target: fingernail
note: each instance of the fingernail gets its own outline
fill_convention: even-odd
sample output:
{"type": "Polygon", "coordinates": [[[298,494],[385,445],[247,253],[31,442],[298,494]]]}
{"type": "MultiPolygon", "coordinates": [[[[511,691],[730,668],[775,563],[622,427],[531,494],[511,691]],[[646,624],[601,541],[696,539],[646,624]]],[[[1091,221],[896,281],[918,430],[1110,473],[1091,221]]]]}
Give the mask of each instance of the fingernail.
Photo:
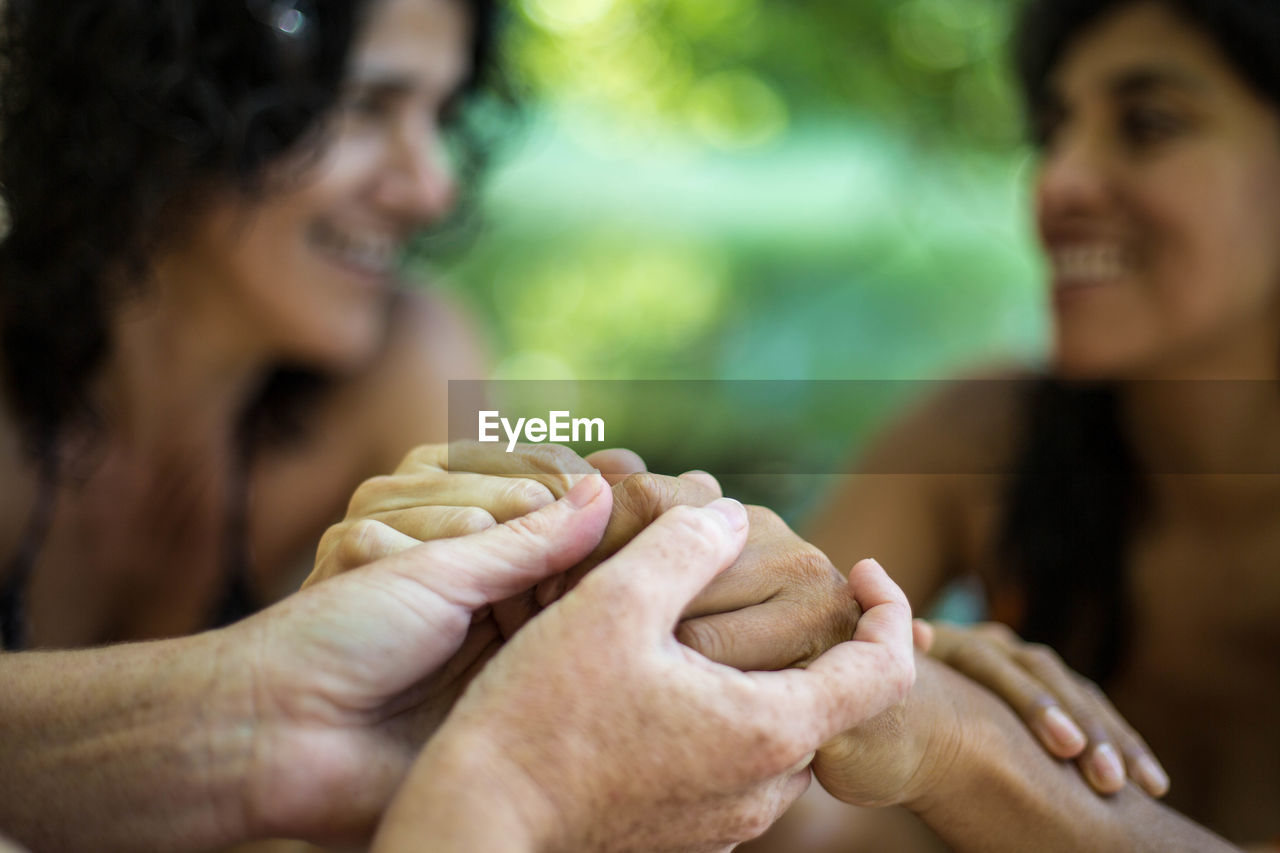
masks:
{"type": "Polygon", "coordinates": [[[585,477],[576,484],[566,493],[565,498],[571,505],[577,508],[583,508],[590,504],[601,492],[605,485],[603,477],[598,474],[592,474],[585,477]]]}
{"type": "Polygon", "coordinates": [[[1125,777],[1123,768],[1114,747],[1108,743],[1104,743],[1095,749],[1089,759],[1089,763],[1098,786],[1108,790],[1116,790],[1123,786],[1125,777]]]}
{"type": "Polygon", "coordinates": [[[730,529],[736,531],[746,527],[748,522],[746,510],[740,502],[731,498],[719,498],[707,505],[707,507],[722,516],[730,529]]]}
{"type": "Polygon", "coordinates": [[[1057,747],[1065,753],[1065,757],[1075,756],[1086,744],[1086,738],[1083,732],[1067,714],[1059,707],[1055,705],[1047,708],[1043,713],[1040,727],[1044,735],[1057,747]]]}
{"type": "Polygon", "coordinates": [[[1135,775],[1146,791],[1153,796],[1163,796],[1169,789],[1170,781],[1165,771],[1154,759],[1148,756],[1143,756],[1136,761],[1135,775]]]}

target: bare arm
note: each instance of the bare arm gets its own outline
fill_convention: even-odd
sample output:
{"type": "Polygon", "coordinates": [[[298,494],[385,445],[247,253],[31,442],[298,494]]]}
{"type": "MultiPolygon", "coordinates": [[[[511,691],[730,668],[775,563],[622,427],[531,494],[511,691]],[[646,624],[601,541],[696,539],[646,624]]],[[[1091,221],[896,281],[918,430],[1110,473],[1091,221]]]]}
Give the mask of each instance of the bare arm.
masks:
{"type": "Polygon", "coordinates": [[[817,760],[817,775],[827,790],[849,803],[906,805],[958,851],[1079,851],[1198,851],[1206,853],[1239,849],[1130,786],[1110,798],[1100,798],[1082,783],[1074,766],[1051,758],[1032,738],[1015,714],[989,691],[922,654],[917,659],[918,682],[891,721],[854,730],[826,747],[817,760]]]}
{"type": "Polygon", "coordinates": [[[88,650],[0,654],[0,718],[3,722],[0,759],[0,827],[35,850],[91,849],[110,850],[209,848],[244,838],[239,791],[251,739],[240,723],[248,719],[223,687],[236,676],[221,670],[220,637],[216,634],[88,650]]]}

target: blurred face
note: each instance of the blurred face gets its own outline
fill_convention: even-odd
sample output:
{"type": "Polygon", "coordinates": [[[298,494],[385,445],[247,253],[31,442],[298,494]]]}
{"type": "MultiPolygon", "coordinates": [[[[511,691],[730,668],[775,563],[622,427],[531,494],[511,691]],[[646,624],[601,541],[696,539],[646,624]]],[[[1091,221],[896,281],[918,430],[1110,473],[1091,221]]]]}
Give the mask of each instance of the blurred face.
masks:
{"type": "Polygon", "coordinates": [[[199,299],[214,301],[244,325],[242,330],[279,357],[332,370],[356,366],[375,352],[382,336],[393,275],[400,252],[411,233],[447,214],[455,193],[440,133],[441,117],[468,73],[470,25],[464,6],[456,0],[376,0],[370,6],[362,33],[354,45],[344,90],[319,150],[311,150],[278,167],[286,181],[261,199],[215,201],[189,241],[170,261],[181,266],[184,280],[195,281],[199,299]]]}
{"type": "Polygon", "coordinates": [[[1040,122],[1043,146],[1037,190],[1038,230],[1050,268],[1057,371],[1067,376],[1095,378],[1271,375],[1280,359],[1280,126],[1275,108],[1248,89],[1213,42],[1158,3],[1128,5],[1083,33],[1066,51],[1050,79],[1050,95],[1040,122]]]}

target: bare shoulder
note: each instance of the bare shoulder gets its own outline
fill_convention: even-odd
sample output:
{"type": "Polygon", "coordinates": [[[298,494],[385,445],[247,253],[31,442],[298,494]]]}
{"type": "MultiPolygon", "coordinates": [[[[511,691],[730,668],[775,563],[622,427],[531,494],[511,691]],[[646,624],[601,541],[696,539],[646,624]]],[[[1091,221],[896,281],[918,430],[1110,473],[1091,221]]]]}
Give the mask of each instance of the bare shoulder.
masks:
{"type": "Polygon", "coordinates": [[[388,344],[384,356],[384,371],[391,378],[437,379],[482,378],[485,372],[483,351],[479,327],[472,313],[455,295],[423,285],[401,290],[394,306],[388,332],[388,344]]]}
{"type": "Polygon", "coordinates": [[[1003,498],[1005,478],[1015,458],[1024,399],[1035,379],[1028,371],[989,369],[918,389],[917,397],[864,446],[850,474],[838,478],[805,533],[841,567],[869,555],[880,559],[917,608],[925,608],[949,580],[972,571],[988,548],[1003,498]]]}
{"type": "Polygon", "coordinates": [[[473,317],[457,298],[429,287],[420,286],[401,291],[392,310],[385,349],[353,390],[359,401],[348,411],[357,411],[364,432],[370,437],[373,474],[392,470],[408,450],[419,444],[447,441],[448,381],[459,379],[482,379],[487,372],[481,335],[473,317]]]}

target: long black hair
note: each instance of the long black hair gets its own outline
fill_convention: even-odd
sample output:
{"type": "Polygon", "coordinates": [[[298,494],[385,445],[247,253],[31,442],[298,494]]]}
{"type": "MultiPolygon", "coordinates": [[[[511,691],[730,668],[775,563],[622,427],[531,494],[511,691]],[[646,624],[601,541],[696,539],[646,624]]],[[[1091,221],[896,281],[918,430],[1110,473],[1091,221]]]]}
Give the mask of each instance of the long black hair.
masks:
{"type": "MultiPolygon", "coordinates": [[[[1118,387],[1106,384],[1085,385],[1046,378],[1030,392],[1024,434],[1005,497],[1007,509],[999,536],[1000,561],[1007,581],[1020,596],[1022,616],[1018,628],[1025,638],[1055,646],[1073,668],[1102,683],[1114,675],[1125,654],[1132,615],[1126,573],[1133,534],[1143,518],[1146,491],[1120,414],[1118,387]]],[[[1270,0],[1159,0],[1165,6],[1215,42],[1243,80],[1280,110],[1280,4],[1270,0]]],[[[1036,117],[1046,104],[1049,78],[1063,54],[1091,25],[1138,0],[1033,0],[1025,7],[1016,44],[1017,68],[1028,114],[1036,117]]]]}
{"type": "MultiPolygon", "coordinates": [[[[130,288],[146,287],[148,258],[186,225],[206,188],[233,186],[250,193],[271,191],[262,180],[273,161],[309,143],[337,98],[353,40],[372,0],[5,0],[0,35],[0,183],[9,230],[0,245],[0,357],[6,401],[29,450],[39,455],[67,425],[98,425],[87,389],[110,350],[109,319],[130,288]]],[[[288,411],[323,381],[305,370],[282,368],[268,383],[252,416],[264,423],[288,422],[288,411]]],[[[465,91],[476,91],[491,70],[495,0],[456,0],[467,4],[473,20],[472,72],[465,91]]],[[[473,162],[481,152],[462,146],[473,162]]]]}

